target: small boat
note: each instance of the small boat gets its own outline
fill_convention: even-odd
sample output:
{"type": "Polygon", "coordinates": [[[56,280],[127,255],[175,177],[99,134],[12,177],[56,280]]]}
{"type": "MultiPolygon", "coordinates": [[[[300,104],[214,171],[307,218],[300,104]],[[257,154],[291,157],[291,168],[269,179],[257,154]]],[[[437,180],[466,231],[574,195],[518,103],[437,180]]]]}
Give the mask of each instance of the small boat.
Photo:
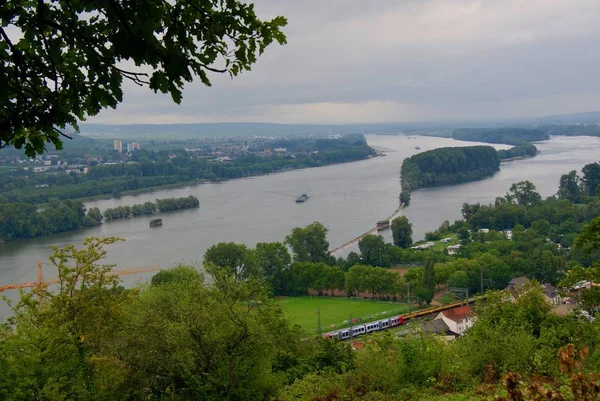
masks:
{"type": "Polygon", "coordinates": [[[416,150],[420,150],[421,148],[418,146],[415,147],[416,150]]]}
{"type": "Polygon", "coordinates": [[[389,228],[390,224],[389,220],[380,220],[382,221],[378,221],[376,226],[377,230],[377,231],[384,230],[389,228]]]}
{"type": "Polygon", "coordinates": [[[154,219],[149,222],[149,224],[150,228],[155,227],[162,226],[162,219],[154,219]]]}
{"type": "Polygon", "coordinates": [[[306,201],[307,199],[308,201],[309,196],[307,194],[303,194],[298,198],[296,199],[296,203],[302,203],[306,201]]]}

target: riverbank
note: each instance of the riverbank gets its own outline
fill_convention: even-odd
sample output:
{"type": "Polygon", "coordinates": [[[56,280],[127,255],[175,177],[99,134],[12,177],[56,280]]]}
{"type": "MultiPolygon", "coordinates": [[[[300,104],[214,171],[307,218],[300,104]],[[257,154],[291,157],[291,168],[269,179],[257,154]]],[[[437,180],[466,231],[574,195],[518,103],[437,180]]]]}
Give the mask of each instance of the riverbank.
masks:
{"type": "MultiPolygon", "coordinates": [[[[340,165],[350,164],[372,159],[387,156],[383,151],[376,151],[375,155],[370,155],[362,159],[339,162],[334,162],[317,166],[291,167],[267,173],[250,175],[242,177],[211,179],[204,179],[190,180],[177,183],[163,185],[124,191],[120,192],[119,196],[115,196],[111,193],[104,194],[90,197],[83,197],[71,199],[72,201],[89,202],[104,200],[116,199],[127,196],[134,196],[146,194],[164,190],[179,189],[187,187],[194,187],[206,184],[216,184],[234,181],[254,178],[275,175],[292,171],[296,171],[319,168],[340,165]]],[[[35,205],[39,208],[49,207],[47,203],[35,205]]]]}

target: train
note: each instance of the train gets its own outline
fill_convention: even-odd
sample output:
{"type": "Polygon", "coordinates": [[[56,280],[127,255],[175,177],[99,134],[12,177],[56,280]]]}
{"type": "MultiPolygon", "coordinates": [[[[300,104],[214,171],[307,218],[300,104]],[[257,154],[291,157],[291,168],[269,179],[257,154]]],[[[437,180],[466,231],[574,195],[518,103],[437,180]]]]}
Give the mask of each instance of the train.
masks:
{"type": "Polygon", "coordinates": [[[405,324],[410,320],[429,315],[464,305],[465,301],[458,301],[449,304],[417,311],[382,319],[375,321],[357,325],[321,334],[324,338],[329,339],[347,340],[362,335],[378,331],[382,331],[393,327],[405,324]]]}

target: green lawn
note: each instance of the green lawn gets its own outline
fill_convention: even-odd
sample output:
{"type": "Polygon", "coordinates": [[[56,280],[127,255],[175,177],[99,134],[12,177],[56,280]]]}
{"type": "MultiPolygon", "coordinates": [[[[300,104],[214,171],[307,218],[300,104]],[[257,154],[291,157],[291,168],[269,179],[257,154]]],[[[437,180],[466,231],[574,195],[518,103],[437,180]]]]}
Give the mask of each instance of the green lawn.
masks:
{"type": "Polygon", "coordinates": [[[280,299],[281,304],[286,316],[306,330],[312,332],[317,331],[317,310],[320,309],[322,331],[325,332],[349,325],[348,321],[352,315],[352,319],[361,318],[363,322],[381,319],[390,316],[407,312],[408,308],[407,304],[379,301],[363,300],[354,300],[346,298],[320,297],[307,297],[289,297],[280,299]]]}

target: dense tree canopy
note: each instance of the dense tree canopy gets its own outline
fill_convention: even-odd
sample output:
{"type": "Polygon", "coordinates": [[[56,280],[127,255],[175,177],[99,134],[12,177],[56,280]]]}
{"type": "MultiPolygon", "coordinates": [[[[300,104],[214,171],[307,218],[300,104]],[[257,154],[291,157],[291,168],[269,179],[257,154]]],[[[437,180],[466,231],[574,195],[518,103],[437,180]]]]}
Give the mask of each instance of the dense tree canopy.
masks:
{"type": "Polygon", "coordinates": [[[481,179],[492,175],[499,170],[500,160],[496,150],[490,146],[475,146],[469,147],[440,148],[419,153],[404,160],[401,169],[401,179],[403,191],[409,191],[414,189],[453,184],[481,179]]]}
{"type": "Polygon", "coordinates": [[[43,152],[46,141],[61,149],[60,130],[96,114],[106,107],[115,108],[123,99],[123,79],[130,80],[139,85],[171,95],[174,102],[181,103],[184,83],[192,81],[196,75],[206,85],[210,85],[209,72],[227,73],[233,76],[251,68],[265,48],[274,41],[284,45],[286,38],[280,29],[287,24],[285,18],[278,16],[269,21],[259,20],[252,5],[241,1],[160,0],[156,1],[32,1],[10,0],[2,2],[0,34],[0,80],[4,85],[0,95],[0,147],[11,145],[19,149],[23,147],[29,157],[43,152]]]}
{"type": "Polygon", "coordinates": [[[328,229],[318,222],[314,222],[303,228],[298,227],[293,229],[291,233],[285,238],[285,243],[291,247],[294,259],[294,261],[303,262],[309,261],[316,263],[325,263],[332,264],[336,261],[329,253],[329,243],[326,237],[328,229]]]}
{"type": "Polygon", "coordinates": [[[403,248],[409,248],[412,244],[412,225],[405,216],[401,216],[396,218],[392,221],[391,228],[393,237],[394,245],[403,248]]]}

